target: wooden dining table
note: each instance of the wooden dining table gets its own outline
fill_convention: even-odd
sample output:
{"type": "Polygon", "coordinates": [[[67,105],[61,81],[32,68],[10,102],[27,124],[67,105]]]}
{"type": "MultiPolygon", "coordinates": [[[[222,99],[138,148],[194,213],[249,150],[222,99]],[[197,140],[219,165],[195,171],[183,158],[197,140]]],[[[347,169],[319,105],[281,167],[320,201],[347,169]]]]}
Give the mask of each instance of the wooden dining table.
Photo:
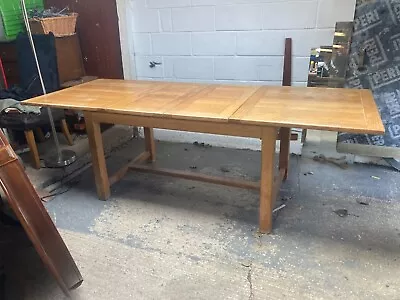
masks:
{"type": "Polygon", "coordinates": [[[110,186],[119,180],[130,170],[165,175],[242,188],[259,190],[260,195],[259,220],[259,231],[268,234],[272,229],[272,215],[275,200],[279,191],[281,182],[287,179],[290,150],[291,128],[296,128],[351,132],[361,134],[380,135],[384,133],[384,127],[372,94],[369,90],[244,85],[206,84],[150,81],[98,79],[84,84],[27,100],[24,104],[79,110],[84,112],[98,197],[103,200],[110,198],[110,186]],[[156,152],[153,128],[157,128],[244,137],[257,138],[261,140],[261,178],[259,183],[232,178],[214,176],[192,172],[156,168],[152,164],[156,159],[156,152]],[[100,123],[120,124],[144,127],[145,151],[115,173],[109,177],[107,171],[100,128],[100,123]],[[280,139],[279,164],[275,164],[275,147],[277,139],[280,139]]]}

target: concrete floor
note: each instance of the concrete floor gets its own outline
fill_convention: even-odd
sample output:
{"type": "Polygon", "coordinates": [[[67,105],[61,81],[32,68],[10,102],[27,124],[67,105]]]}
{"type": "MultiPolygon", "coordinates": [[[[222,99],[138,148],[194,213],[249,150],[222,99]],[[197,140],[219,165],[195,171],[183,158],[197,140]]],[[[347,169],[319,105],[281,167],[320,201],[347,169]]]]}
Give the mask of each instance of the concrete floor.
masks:
{"type": "MultiPolygon", "coordinates": [[[[81,287],[73,292],[73,299],[335,299],[400,299],[400,174],[385,167],[355,164],[344,170],[334,165],[320,163],[301,156],[292,156],[289,180],[282,187],[279,204],[284,202],[287,206],[276,214],[273,235],[261,235],[257,233],[258,213],[258,192],[158,176],[130,173],[121,181],[113,186],[111,200],[104,202],[97,200],[91,169],[85,171],[79,178],[79,182],[67,192],[54,198],[46,206],[76,261],[85,280],[81,287]],[[349,214],[343,218],[334,212],[339,209],[346,209],[349,214]]],[[[157,165],[202,173],[258,180],[260,169],[260,152],[252,151],[158,142],[157,165]]],[[[7,291],[9,299],[64,299],[63,295],[31,249],[24,249],[14,253],[14,257],[7,266],[7,291]]],[[[110,171],[117,169],[142,149],[142,140],[132,140],[111,154],[107,161],[110,171]]]]}

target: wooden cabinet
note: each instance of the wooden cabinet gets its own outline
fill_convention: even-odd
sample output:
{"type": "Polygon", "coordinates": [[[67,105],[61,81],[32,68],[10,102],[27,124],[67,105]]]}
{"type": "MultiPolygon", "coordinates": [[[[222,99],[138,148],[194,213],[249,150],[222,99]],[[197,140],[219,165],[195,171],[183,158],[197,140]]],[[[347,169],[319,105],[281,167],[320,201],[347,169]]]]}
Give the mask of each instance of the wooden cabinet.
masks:
{"type": "Polygon", "coordinates": [[[48,8],[53,6],[59,8],[69,7],[70,11],[77,12],[79,15],[77,21],[77,32],[80,38],[84,68],[87,74],[93,76],[97,76],[101,78],[123,79],[123,75],[118,18],[116,0],[44,0],[45,7],[48,8]]]}
{"type": "Polygon", "coordinates": [[[82,56],[79,41],[77,34],[63,37],[56,37],[55,46],[56,46],[57,60],[58,70],[60,85],[68,81],[76,80],[86,75],[85,74],[82,56]]]}

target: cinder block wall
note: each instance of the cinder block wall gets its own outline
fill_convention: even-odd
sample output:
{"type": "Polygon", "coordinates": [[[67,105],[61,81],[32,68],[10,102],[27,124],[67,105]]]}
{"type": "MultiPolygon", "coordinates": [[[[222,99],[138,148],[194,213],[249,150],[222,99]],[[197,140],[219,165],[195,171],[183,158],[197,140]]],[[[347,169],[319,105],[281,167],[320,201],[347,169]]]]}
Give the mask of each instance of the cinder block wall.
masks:
{"type": "Polygon", "coordinates": [[[164,79],[182,81],[241,81],[277,85],[281,84],[284,46],[284,37],[293,37],[293,80],[295,85],[303,85],[307,80],[307,68],[309,60],[310,48],[332,44],[335,23],[339,21],[353,21],[355,0],[294,0],[290,1],[282,0],[119,0],[119,13],[124,15],[124,30],[121,30],[121,41],[130,48],[125,53],[124,64],[126,77],[131,78],[135,76],[139,79],[164,79]],[[162,63],[154,68],[149,68],[149,60],[162,63]]]}

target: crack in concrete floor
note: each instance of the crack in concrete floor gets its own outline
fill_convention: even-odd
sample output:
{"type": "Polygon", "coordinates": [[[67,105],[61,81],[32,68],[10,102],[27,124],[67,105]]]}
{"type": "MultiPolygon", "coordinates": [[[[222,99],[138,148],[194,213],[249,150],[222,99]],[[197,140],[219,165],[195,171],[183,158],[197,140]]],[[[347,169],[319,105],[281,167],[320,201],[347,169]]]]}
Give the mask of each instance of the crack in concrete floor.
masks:
{"type": "Polygon", "coordinates": [[[252,261],[248,268],[247,280],[249,284],[249,289],[250,291],[249,298],[247,299],[252,300],[254,299],[253,285],[252,280],[252,270],[253,264],[252,261]]]}

